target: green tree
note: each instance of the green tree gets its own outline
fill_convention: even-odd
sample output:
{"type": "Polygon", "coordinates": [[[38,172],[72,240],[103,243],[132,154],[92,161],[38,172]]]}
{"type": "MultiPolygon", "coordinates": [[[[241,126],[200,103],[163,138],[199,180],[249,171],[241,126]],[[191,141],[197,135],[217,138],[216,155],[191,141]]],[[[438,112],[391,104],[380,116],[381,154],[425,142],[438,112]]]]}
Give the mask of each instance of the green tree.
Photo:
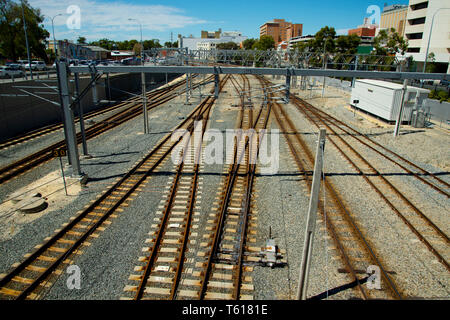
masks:
{"type": "Polygon", "coordinates": [[[85,37],[80,36],[77,40],[77,44],[83,44],[81,45],[87,44],[86,39],[85,37]]]}
{"type": "MultiPolygon", "coordinates": [[[[15,61],[19,58],[24,58],[27,56],[25,36],[23,26],[22,6],[10,0],[0,0],[0,55],[4,57],[15,61]]],[[[28,1],[24,0],[22,4],[27,28],[27,34],[31,55],[43,59],[47,64],[49,60],[47,56],[45,48],[47,39],[50,35],[43,27],[42,23],[44,19],[39,9],[32,8],[28,3],[28,1]]]]}
{"type": "Polygon", "coordinates": [[[178,47],[178,43],[177,41],[173,42],[167,41],[169,42],[165,42],[164,45],[164,47],[169,48],[176,48],[178,47]]]}
{"type": "Polygon", "coordinates": [[[394,55],[398,53],[404,55],[408,48],[408,41],[401,36],[396,32],[394,28],[387,30],[381,30],[374,40],[375,54],[378,55],[394,55]]]}
{"type": "Polygon", "coordinates": [[[274,49],[275,47],[275,42],[271,35],[265,35],[261,36],[259,40],[253,44],[252,49],[259,50],[267,50],[274,49]]]}
{"type": "Polygon", "coordinates": [[[235,50],[239,49],[239,47],[236,43],[232,42],[229,42],[225,43],[218,43],[216,47],[217,49],[222,50],[235,50]]]}
{"type": "Polygon", "coordinates": [[[325,47],[325,51],[329,53],[333,53],[335,50],[336,45],[335,42],[336,33],[335,28],[327,26],[319,30],[315,35],[314,39],[310,42],[311,47],[311,51],[316,52],[323,52],[325,47]]]}
{"type": "Polygon", "coordinates": [[[251,50],[253,46],[258,40],[257,39],[249,38],[251,39],[247,39],[243,41],[243,48],[246,50],[251,50]]]}
{"type": "Polygon", "coordinates": [[[140,43],[135,43],[132,50],[135,54],[136,56],[140,56],[141,54],[142,47],[140,43]]]}
{"type": "Polygon", "coordinates": [[[336,51],[337,53],[348,54],[356,54],[358,50],[358,46],[359,46],[361,42],[361,38],[357,35],[353,34],[354,35],[345,35],[339,36],[336,40],[336,51]]]}

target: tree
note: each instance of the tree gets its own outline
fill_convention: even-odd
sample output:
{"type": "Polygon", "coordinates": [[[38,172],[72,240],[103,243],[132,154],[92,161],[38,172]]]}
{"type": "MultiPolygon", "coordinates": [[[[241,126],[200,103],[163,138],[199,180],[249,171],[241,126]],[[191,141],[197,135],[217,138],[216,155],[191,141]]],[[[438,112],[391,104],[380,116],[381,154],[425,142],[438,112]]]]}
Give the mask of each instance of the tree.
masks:
{"type": "Polygon", "coordinates": [[[356,54],[358,50],[358,46],[359,46],[361,42],[361,38],[357,35],[353,34],[354,35],[345,35],[339,36],[336,40],[336,51],[337,53],[348,54],[356,54]]]}
{"type": "Polygon", "coordinates": [[[86,42],[86,38],[81,36],[77,39],[77,43],[79,44],[83,44],[81,45],[87,44],[86,42]]]}
{"type": "Polygon", "coordinates": [[[139,56],[141,55],[142,47],[140,43],[135,43],[133,47],[133,49],[132,49],[135,54],[135,55],[139,55],[139,56]]]}
{"type": "Polygon", "coordinates": [[[253,46],[258,40],[257,39],[249,38],[251,39],[247,39],[243,41],[243,48],[246,50],[251,50],[253,46]]]}
{"type": "Polygon", "coordinates": [[[222,50],[235,50],[239,49],[239,47],[236,43],[232,42],[228,42],[224,43],[218,43],[216,47],[217,49],[222,50]]]}
{"type": "Polygon", "coordinates": [[[267,50],[274,49],[275,45],[275,42],[271,35],[262,35],[259,40],[253,44],[252,49],[259,50],[267,50]]]}
{"type": "Polygon", "coordinates": [[[164,47],[169,48],[176,48],[178,47],[178,43],[177,41],[173,42],[167,41],[169,42],[165,42],[164,45],[164,47]]]}
{"type": "Polygon", "coordinates": [[[401,36],[396,32],[394,28],[387,30],[381,30],[374,40],[375,54],[378,55],[394,55],[398,53],[404,55],[408,48],[408,41],[401,36]]]}
{"type": "Polygon", "coordinates": [[[335,28],[327,26],[318,31],[315,35],[315,39],[311,40],[310,46],[311,44],[311,51],[316,52],[321,52],[325,51],[330,53],[334,53],[336,45],[335,42],[336,33],[335,28]]]}
{"type": "MultiPolygon", "coordinates": [[[[23,26],[22,6],[10,0],[0,0],[0,55],[15,61],[19,58],[23,58],[27,56],[25,36],[23,26]]],[[[47,42],[46,39],[51,35],[44,29],[42,25],[44,18],[41,14],[39,9],[32,8],[26,0],[23,3],[23,8],[27,29],[27,35],[30,51],[32,55],[44,60],[47,64],[48,59],[45,48],[47,42]]]]}
{"type": "Polygon", "coordinates": [[[154,39],[150,40],[145,40],[143,41],[144,49],[147,50],[148,50],[152,48],[161,48],[162,46],[159,42],[159,40],[157,39],[154,39]]]}

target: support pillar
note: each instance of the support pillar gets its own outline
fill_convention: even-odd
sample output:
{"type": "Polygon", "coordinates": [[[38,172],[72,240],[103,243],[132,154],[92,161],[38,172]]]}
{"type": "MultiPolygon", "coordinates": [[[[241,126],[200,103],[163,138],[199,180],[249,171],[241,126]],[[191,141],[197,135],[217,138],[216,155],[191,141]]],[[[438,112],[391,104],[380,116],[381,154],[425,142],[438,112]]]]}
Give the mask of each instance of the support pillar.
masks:
{"type": "Polygon", "coordinates": [[[301,263],[301,269],[299,277],[299,283],[297,293],[297,300],[306,300],[308,280],[312,254],[314,236],[317,216],[318,203],[319,199],[321,177],[322,177],[323,156],[325,145],[326,130],[321,127],[319,134],[319,138],[317,146],[316,155],[310,200],[309,205],[307,223],[301,263]]]}
{"type": "Polygon", "coordinates": [[[67,134],[67,138],[66,142],[69,153],[70,161],[72,169],[72,178],[81,178],[83,174],[82,174],[81,170],[78,150],[74,120],[73,110],[70,109],[70,100],[68,82],[68,78],[66,66],[65,62],[58,62],[59,66],[59,80],[61,88],[61,92],[63,112],[66,125],[67,134]]]}
{"type": "Polygon", "coordinates": [[[143,111],[144,123],[144,134],[148,134],[149,133],[148,114],[147,106],[146,87],[145,74],[143,71],[141,74],[142,94],[143,111]]]}
{"type": "Polygon", "coordinates": [[[406,99],[407,93],[407,88],[409,81],[410,80],[406,79],[404,80],[402,98],[400,108],[398,113],[395,127],[394,132],[394,138],[398,136],[402,120],[403,114],[403,110],[406,99]]]}

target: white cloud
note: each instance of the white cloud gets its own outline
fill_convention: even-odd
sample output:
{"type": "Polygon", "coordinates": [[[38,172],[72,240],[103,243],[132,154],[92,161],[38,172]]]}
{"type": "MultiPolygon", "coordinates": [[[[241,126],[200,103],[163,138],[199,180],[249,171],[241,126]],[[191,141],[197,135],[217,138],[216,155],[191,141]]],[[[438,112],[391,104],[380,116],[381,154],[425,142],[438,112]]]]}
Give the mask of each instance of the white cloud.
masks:
{"type": "MultiPolygon", "coordinates": [[[[113,38],[128,38],[130,33],[139,34],[139,27],[135,21],[127,21],[131,18],[139,20],[143,27],[144,38],[146,32],[153,31],[159,32],[185,27],[208,22],[198,18],[185,15],[182,9],[161,5],[154,5],[132,4],[121,1],[115,1],[106,3],[95,0],[61,0],[57,1],[41,0],[28,0],[31,6],[41,9],[41,13],[47,16],[52,17],[58,14],[64,15],[54,19],[55,28],[57,28],[60,35],[69,35],[75,33],[84,34],[88,39],[99,38],[93,35],[117,35],[113,38]],[[79,6],[81,13],[81,28],[78,30],[71,30],[67,28],[66,23],[71,14],[67,13],[67,8],[72,5],[79,6]]],[[[44,22],[46,29],[51,30],[51,20],[47,18],[44,22]]]]}

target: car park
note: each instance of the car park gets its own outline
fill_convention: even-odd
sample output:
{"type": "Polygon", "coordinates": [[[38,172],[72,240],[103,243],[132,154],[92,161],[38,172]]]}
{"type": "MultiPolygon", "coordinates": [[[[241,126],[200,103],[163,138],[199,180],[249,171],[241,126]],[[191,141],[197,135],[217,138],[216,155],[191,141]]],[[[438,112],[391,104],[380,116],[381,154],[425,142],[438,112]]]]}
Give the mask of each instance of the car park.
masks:
{"type": "MultiPolygon", "coordinates": [[[[35,71],[42,71],[47,69],[45,62],[41,61],[32,61],[31,63],[31,69],[35,71]]],[[[27,63],[24,68],[27,69],[29,69],[30,67],[30,65],[27,63]]]]}
{"type": "Polygon", "coordinates": [[[20,68],[16,68],[8,66],[1,66],[0,69],[0,77],[3,78],[13,78],[23,77],[24,75],[24,70],[23,72],[20,68]]]}

